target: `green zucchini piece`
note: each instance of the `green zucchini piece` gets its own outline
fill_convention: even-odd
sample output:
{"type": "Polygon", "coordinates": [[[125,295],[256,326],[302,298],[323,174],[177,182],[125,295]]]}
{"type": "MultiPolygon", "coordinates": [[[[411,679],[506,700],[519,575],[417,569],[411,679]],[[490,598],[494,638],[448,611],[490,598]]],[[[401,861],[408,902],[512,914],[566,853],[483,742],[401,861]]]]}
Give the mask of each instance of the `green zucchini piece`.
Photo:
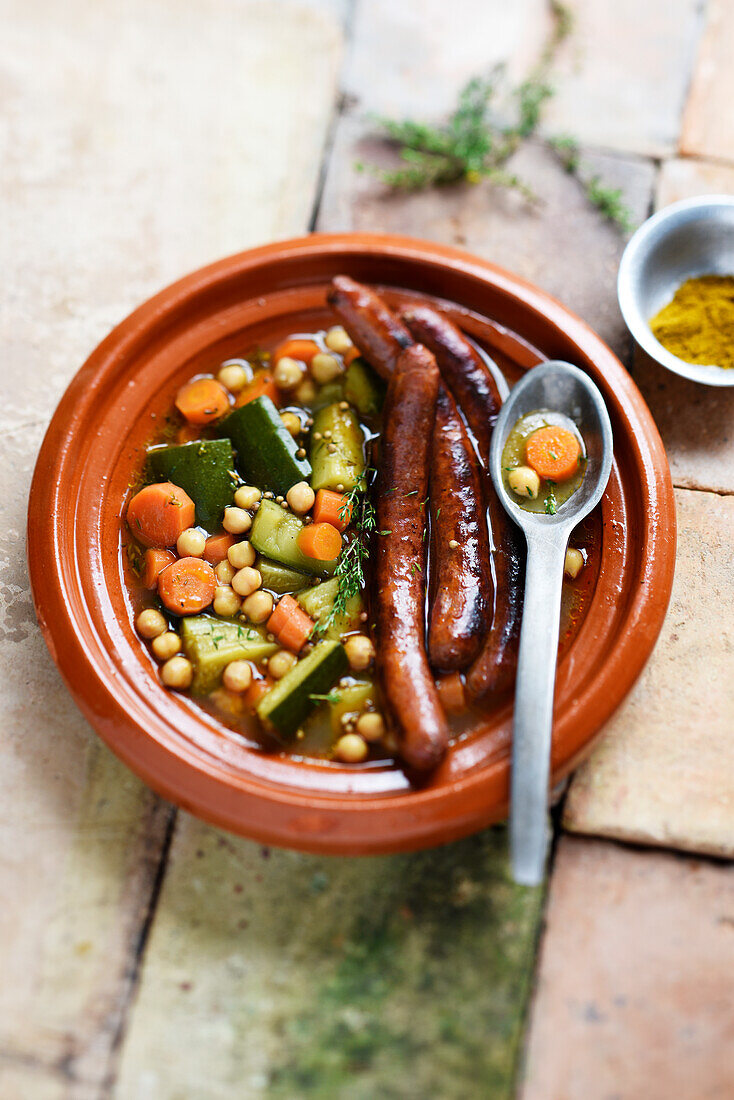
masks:
{"type": "Polygon", "coordinates": [[[263,587],[279,594],[297,592],[309,586],[312,578],[300,572],[289,569],[280,563],[259,555],[255,565],[261,575],[263,587]]]}
{"type": "Polygon", "coordinates": [[[336,560],[332,562],[320,562],[303,554],[298,546],[298,536],[304,525],[302,520],[270,499],[263,499],[260,503],[251,527],[249,536],[252,546],[262,555],[291,569],[312,575],[332,575],[336,566],[336,560]]]}
{"type": "MultiPolygon", "coordinates": [[[[315,622],[325,619],[332,609],[337,595],[339,582],[337,577],[302,591],[296,598],[306,612],[315,622]]],[[[361,626],[359,616],[365,608],[361,595],[357,594],[347,601],[345,612],[336,616],[333,622],[326,630],[322,636],[328,639],[339,640],[343,634],[356,630],[361,626]]]]}
{"type": "Polygon", "coordinates": [[[321,386],[318,391],[312,407],[315,411],[327,405],[342,400],[344,396],[344,381],[342,377],[331,382],[326,383],[321,386]]]}
{"type": "Polygon", "coordinates": [[[347,369],[344,381],[344,398],[355,407],[360,415],[367,418],[375,418],[380,414],[383,405],[386,387],[383,382],[362,356],[352,361],[347,369]]]}
{"type": "Polygon", "coordinates": [[[357,416],[351,408],[341,409],[339,403],[334,403],[318,411],[315,417],[311,439],[312,488],[316,491],[320,489],[348,492],[360,482],[365,470],[364,447],[364,437],[357,416]],[[328,450],[331,445],[335,447],[334,451],[328,450]],[[320,433],[321,439],[313,438],[320,433]],[[324,438],[326,432],[331,434],[324,438]]]}
{"type": "Polygon", "coordinates": [[[336,641],[326,640],[317,644],[310,654],[301,660],[264,695],[256,709],[261,721],[287,743],[292,742],[293,736],[311,711],[323,701],[315,696],[326,695],[349,668],[345,648],[336,641]]]}
{"type": "Polygon", "coordinates": [[[267,641],[265,628],[235,622],[205,614],[183,617],[180,628],[184,652],[193,665],[194,675],[191,690],[194,694],[207,695],[220,686],[222,673],[227,664],[238,659],[257,661],[274,653],[278,648],[277,644],[267,641]]]}
{"type": "Polygon", "coordinates": [[[155,480],[169,481],[183,489],[194,500],[197,523],[211,532],[220,526],[225,507],[232,504],[234,491],[239,480],[234,472],[234,460],[231,441],[227,438],[212,440],[200,440],[177,445],[164,445],[149,449],[147,453],[147,464],[151,475],[155,480]]]}
{"type": "Polygon", "coordinates": [[[298,445],[282,423],[278,410],[270,398],[263,395],[228,414],[217,426],[218,435],[230,438],[236,452],[237,468],[247,483],[284,496],[294,484],[309,479],[311,472],[309,460],[297,458],[298,445]]]}
{"type": "Polygon", "coordinates": [[[364,710],[368,703],[375,703],[376,695],[375,684],[371,681],[356,681],[346,687],[337,689],[334,694],[334,700],[329,702],[330,720],[332,732],[336,740],[343,732],[341,723],[343,715],[358,713],[364,710]]]}

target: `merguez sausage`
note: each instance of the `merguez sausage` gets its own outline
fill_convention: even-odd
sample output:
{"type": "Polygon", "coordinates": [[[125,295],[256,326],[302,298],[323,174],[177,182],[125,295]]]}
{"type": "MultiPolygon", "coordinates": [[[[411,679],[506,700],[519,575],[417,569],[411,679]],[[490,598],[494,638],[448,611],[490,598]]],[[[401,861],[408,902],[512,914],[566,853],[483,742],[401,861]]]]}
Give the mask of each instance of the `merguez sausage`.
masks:
{"type": "Polygon", "coordinates": [[[448,742],[448,727],[426,655],[424,633],[424,590],[427,549],[425,537],[429,462],[439,375],[433,356],[424,348],[416,345],[400,353],[387,390],[376,503],[377,527],[374,579],[376,610],[376,643],[382,689],[397,732],[403,758],[409,766],[422,771],[434,768],[444,756],[448,742]]]}
{"type": "Polygon", "coordinates": [[[350,337],[373,368],[384,378],[389,379],[401,351],[415,343],[408,329],[388,308],[374,291],[346,276],[337,276],[333,280],[327,299],[342,323],[350,337]]]}
{"type": "Polygon", "coordinates": [[[430,662],[434,668],[450,671],[465,668],[477,654],[490,626],[492,614],[492,585],[488,533],[482,510],[482,492],[479,465],[454,402],[445,387],[441,386],[438,394],[430,489],[432,532],[432,580],[433,596],[429,617],[428,650],[430,662]]]}
{"type": "MultiPolygon", "coordinates": [[[[466,684],[470,698],[480,699],[489,694],[503,694],[510,690],[515,680],[523,597],[524,571],[524,552],[520,532],[507,515],[499,501],[489,478],[486,478],[486,501],[494,548],[495,605],[492,625],[482,650],[467,673],[466,684]]],[[[478,445],[482,462],[487,463],[494,422],[501,406],[501,398],[492,374],[477,352],[453,323],[428,307],[418,305],[403,311],[402,315],[416,339],[422,341],[434,353],[443,378],[460,405],[478,445]]]]}
{"type": "MultiPolygon", "coordinates": [[[[489,565],[489,544],[481,504],[482,498],[478,464],[454,403],[442,384],[439,390],[437,415],[440,443],[433,451],[430,488],[432,508],[433,544],[432,584],[433,596],[430,614],[429,651],[431,662],[435,667],[450,670],[465,667],[476,654],[488,628],[492,604],[492,580],[489,565]],[[450,541],[458,541],[459,547],[449,548],[450,541]]],[[[389,378],[401,351],[414,342],[412,334],[372,290],[345,276],[333,279],[329,301],[351,337],[381,376],[389,378]]]]}

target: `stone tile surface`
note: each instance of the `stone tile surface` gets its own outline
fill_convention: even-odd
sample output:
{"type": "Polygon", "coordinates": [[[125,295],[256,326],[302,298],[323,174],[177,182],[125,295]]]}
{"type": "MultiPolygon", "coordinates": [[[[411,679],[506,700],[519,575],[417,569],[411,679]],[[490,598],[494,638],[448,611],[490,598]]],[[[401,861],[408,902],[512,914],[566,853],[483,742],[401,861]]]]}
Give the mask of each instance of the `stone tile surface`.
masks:
{"type": "Polygon", "coordinates": [[[525,1084],[520,1090],[520,1100],[725,1100],[734,1094],[734,1018],[731,1011],[731,971],[734,964],[734,867],[666,854],[630,850],[603,842],[564,838],[560,843],[553,875],[530,1027],[525,1084]]]}
{"type": "Polygon", "coordinates": [[[114,1100],[230,1100],[234,1096],[275,1100],[314,1097],[371,1100],[376,1097],[450,1097],[454,1100],[495,1100],[512,1097],[515,1057],[534,954],[543,891],[514,887],[507,879],[505,830],[493,830],[432,852],[386,857],[353,859],[318,857],[270,849],[225,836],[181,813],[134,1012],[123,1053],[114,1100]]]}
{"type": "Polygon", "coordinates": [[[701,21],[701,4],[696,0],[615,0],[572,0],[568,5],[574,16],[574,32],[559,54],[554,80],[558,91],[548,108],[545,126],[551,132],[569,132],[588,145],[657,156],[676,149],[681,115],[690,78],[701,21]]]}
{"type": "Polygon", "coordinates": [[[62,5],[2,0],[0,41],[0,177],[2,297],[0,304],[0,356],[3,374],[0,559],[0,689],[3,720],[0,732],[0,974],[0,1097],[99,1097],[131,988],[139,941],[164,843],[169,811],[97,742],[75,708],[46,652],[35,622],[25,565],[24,531],[28,486],[45,425],[67,382],[97,341],[138,302],[188,269],[256,242],[306,228],[334,96],[341,48],[338,25],[328,13],[278,5],[133,0],[121,10],[74,0],[62,5]]]}
{"type": "Polygon", "coordinates": [[[728,0],[709,0],[705,28],[697,55],[682,124],[679,146],[682,153],[730,161],[734,160],[734,120],[732,116],[731,105],[734,94],[734,72],[730,61],[734,52],[734,8],[728,0]]]}
{"type": "Polygon", "coordinates": [[[657,647],[634,689],[607,727],[599,746],[575,774],[565,806],[564,825],[570,830],[731,857],[734,853],[734,620],[734,497],[680,490],[676,494],[679,532],[675,582],[670,607],[657,647]]]}
{"type": "MultiPolygon", "coordinates": [[[[333,158],[329,167],[318,227],[326,231],[388,231],[421,237],[465,248],[540,285],[581,316],[623,357],[628,353],[629,338],[617,306],[615,291],[616,272],[625,241],[618,229],[604,220],[589,203],[579,182],[563,170],[554,154],[539,142],[523,146],[508,167],[528,183],[539,198],[531,204],[517,193],[485,185],[461,185],[409,195],[393,194],[367,173],[355,172],[355,163],[394,164],[394,154],[370,135],[364,121],[353,116],[342,120],[337,131],[333,158]]],[[[640,223],[647,215],[652,197],[655,170],[646,160],[586,152],[583,158],[584,172],[599,176],[608,186],[621,188],[634,220],[640,223]]]]}

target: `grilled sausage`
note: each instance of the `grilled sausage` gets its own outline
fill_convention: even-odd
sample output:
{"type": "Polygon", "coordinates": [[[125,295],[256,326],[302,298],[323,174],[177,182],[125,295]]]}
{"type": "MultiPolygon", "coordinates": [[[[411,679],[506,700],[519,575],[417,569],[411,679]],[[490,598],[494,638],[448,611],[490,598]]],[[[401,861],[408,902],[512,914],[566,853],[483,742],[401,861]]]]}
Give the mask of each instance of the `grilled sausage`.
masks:
{"type": "Polygon", "coordinates": [[[452,398],[444,386],[440,386],[437,400],[435,433],[430,482],[432,537],[431,575],[433,595],[429,616],[428,653],[433,668],[452,671],[463,668],[475,658],[490,626],[492,615],[492,585],[488,533],[483,511],[480,468],[465,429],[452,398]]]}
{"type": "MultiPolygon", "coordinates": [[[[477,653],[489,625],[493,596],[486,525],[482,514],[480,477],[472,447],[450,395],[440,386],[437,411],[438,443],[433,453],[430,485],[433,529],[432,590],[429,637],[429,656],[434,667],[451,670],[465,667],[477,653]],[[448,548],[452,539],[459,543],[458,548],[448,548]]],[[[328,299],[353,340],[380,374],[389,377],[402,350],[414,342],[411,333],[372,290],[345,276],[334,278],[328,299]]]]}
{"type": "Polygon", "coordinates": [[[327,299],[354,343],[370,364],[384,378],[389,378],[401,351],[415,343],[408,329],[388,308],[375,292],[347,276],[338,276],[333,279],[327,299]]]}
{"type": "Polygon", "coordinates": [[[377,529],[374,580],[376,615],[376,642],[380,680],[388,710],[394,722],[404,760],[411,767],[425,772],[440,763],[448,743],[448,727],[425,652],[424,593],[427,552],[425,537],[427,522],[425,502],[427,498],[430,458],[439,374],[434,358],[424,347],[414,346],[403,351],[397,359],[387,391],[377,491],[377,529]]]}
{"type": "MultiPolygon", "coordinates": [[[[492,625],[482,650],[467,674],[466,685],[470,698],[480,699],[490,694],[504,694],[512,688],[516,674],[524,583],[524,549],[520,532],[507,515],[488,476],[485,480],[485,495],[494,549],[495,604],[492,625]]],[[[434,353],[443,378],[464,412],[468,425],[476,439],[482,461],[487,464],[493,427],[502,402],[492,373],[477,352],[453,323],[428,307],[418,305],[403,311],[402,315],[416,339],[424,343],[434,353]]]]}

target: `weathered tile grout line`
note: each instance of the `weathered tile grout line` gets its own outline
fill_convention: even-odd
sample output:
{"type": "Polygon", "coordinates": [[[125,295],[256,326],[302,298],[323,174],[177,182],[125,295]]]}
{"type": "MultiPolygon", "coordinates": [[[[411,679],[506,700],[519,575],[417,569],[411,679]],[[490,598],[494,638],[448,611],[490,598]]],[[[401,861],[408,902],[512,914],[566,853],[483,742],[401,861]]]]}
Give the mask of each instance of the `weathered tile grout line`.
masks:
{"type": "MultiPolygon", "coordinates": [[[[110,1097],[116,1080],[119,1057],[122,1049],[144,964],[145,955],[162,890],[169,859],[175,828],[179,815],[178,807],[171,805],[169,809],[159,856],[152,881],[147,903],[135,946],[132,952],[128,974],[126,975],[127,985],[122,997],[117,1025],[110,1046],[107,1061],[107,1068],[100,1085],[99,1100],[106,1100],[110,1097]]],[[[164,799],[157,799],[158,803],[163,803],[164,799]]]]}

